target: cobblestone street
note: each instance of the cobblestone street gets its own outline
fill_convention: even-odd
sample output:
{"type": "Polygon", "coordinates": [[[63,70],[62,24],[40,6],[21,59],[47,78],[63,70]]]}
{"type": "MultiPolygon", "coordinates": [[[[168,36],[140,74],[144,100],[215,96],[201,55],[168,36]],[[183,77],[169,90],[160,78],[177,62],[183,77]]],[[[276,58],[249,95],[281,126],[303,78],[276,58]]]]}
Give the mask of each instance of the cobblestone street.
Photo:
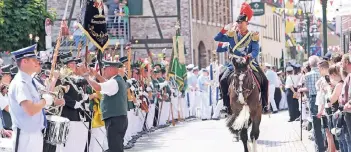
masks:
{"type": "MultiPolygon", "coordinates": [[[[219,121],[212,120],[210,121],[204,121],[196,120],[189,122],[179,123],[174,127],[170,127],[153,132],[140,138],[132,149],[126,151],[129,152],[224,152],[231,151],[240,152],[244,150],[241,142],[233,142],[232,136],[224,125],[225,120],[223,119],[219,121]]],[[[307,131],[303,132],[303,142],[300,141],[300,122],[287,123],[288,115],[287,111],[284,111],[270,116],[266,115],[263,116],[261,126],[261,133],[258,142],[258,152],[313,152],[313,143],[307,139],[307,131]]]]}

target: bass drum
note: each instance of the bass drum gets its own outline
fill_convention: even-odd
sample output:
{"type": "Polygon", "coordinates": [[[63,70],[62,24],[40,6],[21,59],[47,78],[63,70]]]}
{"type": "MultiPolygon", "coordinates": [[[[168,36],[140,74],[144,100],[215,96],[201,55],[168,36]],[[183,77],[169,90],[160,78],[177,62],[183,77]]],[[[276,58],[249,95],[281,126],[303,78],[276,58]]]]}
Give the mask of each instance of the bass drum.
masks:
{"type": "Polygon", "coordinates": [[[44,136],[44,141],[53,145],[65,144],[67,140],[67,136],[69,131],[69,123],[70,121],[66,118],[58,116],[52,115],[48,115],[47,118],[47,128],[45,129],[44,136]]]}

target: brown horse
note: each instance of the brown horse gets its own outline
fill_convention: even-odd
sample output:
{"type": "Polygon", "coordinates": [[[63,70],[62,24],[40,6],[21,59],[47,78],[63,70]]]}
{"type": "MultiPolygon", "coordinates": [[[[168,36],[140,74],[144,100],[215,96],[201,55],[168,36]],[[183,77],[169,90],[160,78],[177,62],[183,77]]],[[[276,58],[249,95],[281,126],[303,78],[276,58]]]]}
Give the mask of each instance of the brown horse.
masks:
{"type": "Polygon", "coordinates": [[[262,109],[262,105],[260,101],[260,88],[259,83],[256,83],[257,81],[252,70],[249,65],[250,61],[240,58],[232,61],[235,68],[235,71],[230,75],[228,79],[229,83],[229,93],[232,115],[228,117],[227,122],[227,126],[233,134],[238,136],[239,133],[244,146],[245,152],[249,152],[248,142],[248,129],[250,125],[251,127],[250,138],[253,143],[253,151],[256,151],[256,140],[258,139],[260,131],[259,127],[261,120],[262,109]]]}

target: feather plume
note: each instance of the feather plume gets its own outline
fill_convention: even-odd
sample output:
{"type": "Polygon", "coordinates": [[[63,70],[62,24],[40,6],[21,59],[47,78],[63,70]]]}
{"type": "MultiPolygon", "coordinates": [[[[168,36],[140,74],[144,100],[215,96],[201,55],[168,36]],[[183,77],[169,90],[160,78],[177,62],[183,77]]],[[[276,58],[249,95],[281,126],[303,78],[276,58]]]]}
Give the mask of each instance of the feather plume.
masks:
{"type": "Polygon", "coordinates": [[[247,21],[250,21],[253,15],[253,12],[250,5],[245,2],[243,3],[242,4],[240,12],[240,15],[246,15],[247,19],[247,21]]]}

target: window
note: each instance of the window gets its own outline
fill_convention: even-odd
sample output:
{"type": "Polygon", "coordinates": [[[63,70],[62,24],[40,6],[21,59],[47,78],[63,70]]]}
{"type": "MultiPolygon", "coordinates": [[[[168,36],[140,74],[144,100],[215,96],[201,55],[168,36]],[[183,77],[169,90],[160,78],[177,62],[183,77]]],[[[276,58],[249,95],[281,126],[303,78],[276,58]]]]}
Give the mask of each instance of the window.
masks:
{"type": "Polygon", "coordinates": [[[280,35],[283,33],[280,31],[280,27],[282,23],[282,21],[279,15],[278,17],[278,41],[281,42],[280,39],[280,35]]]}
{"type": "Polygon", "coordinates": [[[201,5],[200,3],[201,7],[201,19],[199,20],[205,20],[205,16],[204,9],[205,5],[204,7],[204,1],[206,0],[200,0],[201,5]]]}
{"type": "Polygon", "coordinates": [[[199,20],[199,16],[200,18],[199,13],[199,5],[198,1],[200,0],[195,0],[196,16],[196,18],[194,19],[199,20]]]}
{"type": "Polygon", "coordinates": [[[130,13],[129,11],[129,15],[143,15],[143,0],[130,0],[132,1],[128,1],[128,6],[130,13]]]}
{"type": "Polygon", "coordinates": [[[213,0],[209,0],[211,1],[211,22],[214,23],[215,21],[214,22],[215,16],[215,12],[214,5],[215,7],[214,2],[213,0]]]}
{"type": "Polygon", "coordinates": [[[210,8],[211,10],[210,3],[211,0],[207,0],[207,4],[206,2],[207,6],[207,11],[206,9],[207,13],[207,22],[210,22],[211,21],[210,14],[211,11],[210,8]]]}
{"type": "MultiPolygon", "coordinates": [[[[223,15],[222,12],[223,12],[221,8],[218,12],[219,16],[218,14],[219,21],[217,22],[220,24],[222,24],[222,19],[223,15]]],[[[219,0],[219,6],[217,7],[222,8],[222,0],[219,0]]]]}
{"type": "Polygon", "coordinates": [[[272,28],[273,32],[273,39],[275,42],[276,38],[276,29],[275,31],[276,27],[276,17],[273,13],[273,25],[272,23],[273,27],[273,30],[272,28]]]}
{"type": "Polygon", "coordinates": [[[192,19],[195,19],[196,18],[195,14],[195,10],[196,10],[194,6],[194,1],[197,1],[195,0],[191,0],[191,5],[192,13],[191,11],[192,15],[192,19]]]}

